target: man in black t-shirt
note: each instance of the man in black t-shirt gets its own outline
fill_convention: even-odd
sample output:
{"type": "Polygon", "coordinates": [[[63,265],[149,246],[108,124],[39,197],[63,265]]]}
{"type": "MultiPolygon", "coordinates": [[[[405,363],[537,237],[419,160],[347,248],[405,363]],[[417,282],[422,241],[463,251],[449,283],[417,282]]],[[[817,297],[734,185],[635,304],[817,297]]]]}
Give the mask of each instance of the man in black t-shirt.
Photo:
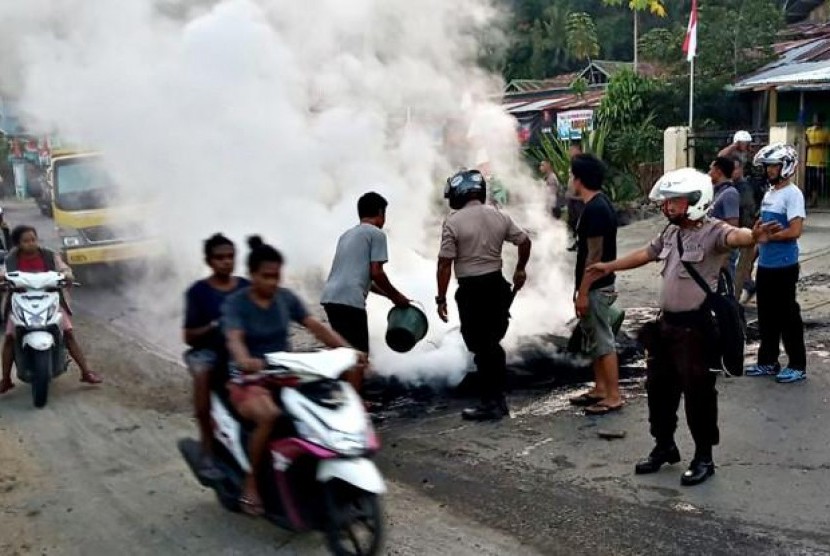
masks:
{"type": "Polygon", "coordinates": [[[596,263],[616,260],[616,240],[618,223],[615,209],[606,195],[601,191],[605,173],[604,164],[592,155],[580,154],[571,159],[571,173],[575,191],[585,204],[577,228],[577,257],[575,273],[575,309],[580,321],[583,340],[582,351],[592,359],[595,378],[595,387],[585,394],[571,400],[574,405],[586,406],[586,414],[600,415],[619,410],[623,405],[618,382],[618,363],[613,322],[620,314],[613,306],[616,299],[615,276],[611,274],[593,282],[585,277],[585,269],[596,263]]]}

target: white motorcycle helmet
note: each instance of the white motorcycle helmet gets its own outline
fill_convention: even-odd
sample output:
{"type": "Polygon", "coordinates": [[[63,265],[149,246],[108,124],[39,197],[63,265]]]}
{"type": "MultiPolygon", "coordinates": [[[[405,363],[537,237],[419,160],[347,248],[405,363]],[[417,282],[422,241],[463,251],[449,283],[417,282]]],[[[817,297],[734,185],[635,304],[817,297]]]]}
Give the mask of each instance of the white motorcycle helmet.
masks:
{"type": "Polygon", "coordinates": [[[752,137],[750,133],[744,130],[740,130],[735,133],[733,137],[733,143],[737,143],[741,142],[750,143],[752,142],[752,137]]]}
{"type": "Polygon", "coordinates": [[[650,201],[661,204],[666,200],[678,198],[686,198],[689,202],[686,218],[693,221],[699,221],[706,216],[712,203],[714,194],[711,179],[708,175],[693,168],[682,168],[665,173],[656,183],[649,194],[650,201]]]}
{"type": "Polygon", "coordinates": [[[755,166],[782,165],[780,176],[783,179],[787,179],[795,175],[798,165],[798,155],[796,150],[793,146],[781,143],[775,143],[763,147],[756,155],[753,162],[755,166]]]}

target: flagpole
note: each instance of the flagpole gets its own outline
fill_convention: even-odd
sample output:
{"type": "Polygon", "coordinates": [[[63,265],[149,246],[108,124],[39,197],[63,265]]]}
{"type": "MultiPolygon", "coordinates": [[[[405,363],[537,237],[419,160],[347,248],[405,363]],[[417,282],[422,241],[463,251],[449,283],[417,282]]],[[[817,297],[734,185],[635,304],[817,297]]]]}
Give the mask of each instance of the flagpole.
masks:
{"type": "Polygon", "coordinates": [[[697,6],[697,0],[692,0],[692,8],[686,35],[683,46],[683,50],[687,57],[687,61],[690,63],[689,94],[689,129],[691,130],[693,126],[694,108],[694,91],[695,69],[695,59],[697,52],[697,25],[698,21],[697,6]]]}
{"type": "Polygon", "coordinates": [[[691,132],[693,125],[694,98],[695,63],[695,57],[693,56],[690,62],[690,83],[689,106],[689,128],[691,132]]]}

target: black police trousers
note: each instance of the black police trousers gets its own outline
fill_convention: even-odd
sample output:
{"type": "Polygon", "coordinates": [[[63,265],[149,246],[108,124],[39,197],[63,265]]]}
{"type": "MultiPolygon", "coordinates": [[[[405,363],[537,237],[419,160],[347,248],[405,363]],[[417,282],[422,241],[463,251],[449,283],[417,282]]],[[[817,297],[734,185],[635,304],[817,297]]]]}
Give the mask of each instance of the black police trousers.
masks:
{"type": "Polygon", "coordinates": [[[685,408],[687,423],[699,454],[711,454],[711,448],[719,443],[716,379],[716,373],[711,371],[708,359],[709,347],[706,314],[699,311],[684,313],[664,313],[643,340],[647,354],[647,376],[646,385],[648,400],[650,431],[658,446],[671,446],[674,442],[674,436],[677,426],[677,413],[682,395],[685,399],[685,408]]]}
{"type": "Polygon", "coordinates": [[[506,354],[500,343],[506,333],[509,323],[509,309],[512,299],[511,288],[500,272],[480,276],[460,278],[456,298],[461,324],[461,333],[467,347],[473,354],[479,377],[481,400],[486,403],[503,400],[506,387],[506,354]]]}

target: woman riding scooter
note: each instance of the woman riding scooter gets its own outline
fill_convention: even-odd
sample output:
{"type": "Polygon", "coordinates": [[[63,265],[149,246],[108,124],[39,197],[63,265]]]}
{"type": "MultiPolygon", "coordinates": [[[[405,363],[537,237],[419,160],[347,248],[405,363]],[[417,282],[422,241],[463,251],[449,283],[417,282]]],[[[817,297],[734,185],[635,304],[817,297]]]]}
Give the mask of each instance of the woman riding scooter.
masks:
{"type": "Polygon", "coordinates": [[[229,391],[230,402],[243,418],[255,424],[248,448],[252,471],[246,475],[240,502],[241,510],[250,515],[262,515],[263,509],[256,482],[257,471],[262,465],[268,441],[277,418],[281,415],[270,389],[262,381],[246,379],[245,375],[252,375],[266,369],[265,354],[290,350],[289,327],[292,321],[304,326],[321,342],[329,348],[349,347],[345,340],[327,326],[309,314],[301,300],[290,290],[280,287],[283,258],[280,252],[263,242],[257,235],[249,239],[250,252],[247,263],[252,285],[229,296],[222,308],[223,316],[222,323],[231,356],[229,391]]]}
{"type": "MultiPolygon", "coordinates": [[[[64,273],[71,282],[72,276],[71,270],[56,253],[39,245],[37,232],[33,226],[21,225],[12,230],[11,238],[13,247],[5,259],[6,272],[13,272],[17,271],[33,273],[55,271],[64,273]]],[[[83,352],[75,337],[69,316],[70,312],[66,300],[62,298],[61,307],[63,314],[61,326],[69,353],[76,362],[81,372],[80,378],[81,382],[92,384],[102,383],[102,378],[90,369],[83,352]]],[[[0,381],[0,394],[7,392],[15,386],[10,376],[14,358],[14,336],[15,332],[11,319],[7,319],[6,338],[3,344],[2,355],[2,381],[0,381]]],[[[4,314],[8,313],[8,301],[4,309],[4,314]]]]}

